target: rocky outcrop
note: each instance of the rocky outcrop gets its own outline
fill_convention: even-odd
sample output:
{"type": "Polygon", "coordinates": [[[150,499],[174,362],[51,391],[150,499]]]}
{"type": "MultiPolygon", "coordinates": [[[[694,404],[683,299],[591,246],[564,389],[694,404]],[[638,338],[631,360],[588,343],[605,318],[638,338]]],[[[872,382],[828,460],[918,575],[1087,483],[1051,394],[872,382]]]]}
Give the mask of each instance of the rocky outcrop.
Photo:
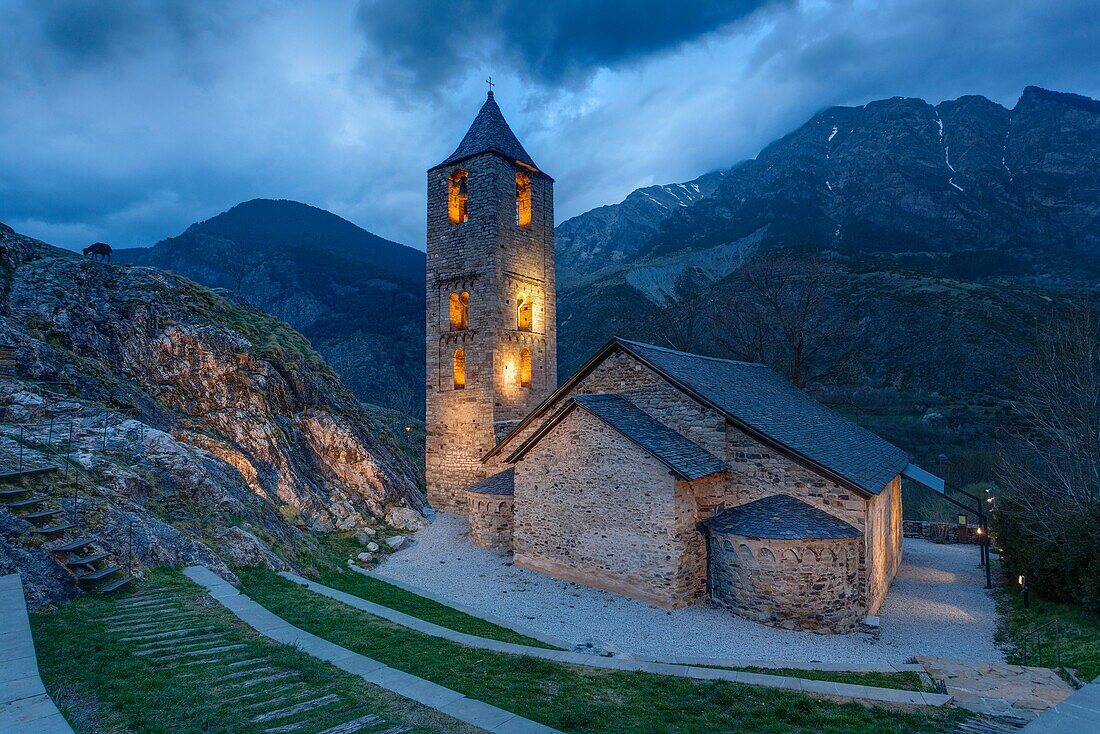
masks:
{"type": "MultiPolygon", "coordinates": [[[[18,235],[5,226],[0,232],[0,343],[14,345],[20,365],[0,380],[0,459],[12,459],[22,424],[25,460],[52,460],[42,448],[47,442],[79,464],[89,479],[79,493],[101,535],[116,554],[128,556],[131,546],[138,563],[207,564],[228,575],[232,565],[260,563],[279,568],[308,558],[311,531],[357,529],[399,507],[414,514],[425,505],[416,468],[403,455],[388,431],[376,425],[303,337],[284,324],[224,292],[213,292],[178,276],[148,268],[97,263],[18,235]]],[[[0,563],[12,565],[26,550],[8,514],[0,563]]],[[[52,570],[37,574],[44,598],[61,596],[51,583],[52,570]]]]}

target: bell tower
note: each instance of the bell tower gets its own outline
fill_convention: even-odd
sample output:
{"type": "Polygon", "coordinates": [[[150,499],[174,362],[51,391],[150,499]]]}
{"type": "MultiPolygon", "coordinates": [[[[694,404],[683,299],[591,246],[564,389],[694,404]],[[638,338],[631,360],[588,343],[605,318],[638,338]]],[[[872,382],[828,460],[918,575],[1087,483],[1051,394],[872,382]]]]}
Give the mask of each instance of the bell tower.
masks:
{"type": "Polygon", "coordinates": [[[426,473],[428,500],[437,510],[466,513],[464,489],[486,475],[480,458],[557,386],[554,257],[553,179],[540,170],[513,134],[491,92],[458,147],[447,159],[427,171],[426,446],[426,473]]]}

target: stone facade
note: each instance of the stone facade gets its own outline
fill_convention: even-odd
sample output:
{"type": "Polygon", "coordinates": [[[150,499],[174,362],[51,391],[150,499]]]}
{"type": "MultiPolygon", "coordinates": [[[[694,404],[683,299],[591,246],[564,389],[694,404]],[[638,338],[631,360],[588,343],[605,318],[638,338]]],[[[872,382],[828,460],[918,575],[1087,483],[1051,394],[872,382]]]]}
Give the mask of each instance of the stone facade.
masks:
{"type": "Polygon", "coordinates": [[[469,536],[472,542],[481,547],[493,549],[510,549],[512,545],[512,532],[514,505],[513,496],[494,494],[484,494],[473,491],[467,491],[467,515],[469,526],[469,536]]]}
{"type": "Polygon", "coordinates": [[[583,410],[574,410],[516,465],[513,549],[515,564],[576,582],[632,596],[661,606],[682,607],[703,599],[705,592],[705,547],[702,533],[696,529],[695,501],[688,484],[672,475],[667,467],[628,439],[583,410]]]}
{"type": "Polygon", "coordinates": [[[708,543],[709,572],[712,599],[743,617],[777,627],[828,633],[847,633],[856,631],[865,614],[860,598],[859,563],[860,538],[824,540],[763,540],[712,531],[708,543]]]}
{"type": "Polygon", "coordinates": [[[435,509],[463,513],[466,509],[465,487],[487,475],[480,458],[513,426],[557,386],[553,216],[553,180],[491,152],[428,171],[426,366],[426,474],[428,498],[435,509]],[[458,170],[467,173],[468,220],[454,223],[449,213],[451,178],[458,170]],[[530,226],[519,226],[516,215],[516,173],[523,171],[531,178],[532,214],[530,226]],[[469,293],[466,328],[453,328],[450,316],[450,295],[469,293]],[[522,298],[532,302],[530,330],[520,328],[517,301],[522,298]],[[456,390],[454,362],[457,349],[464,350],[465,385],[456,390]],[[524,349],[530,353],[531,383],[520,384],[524,349]]]}

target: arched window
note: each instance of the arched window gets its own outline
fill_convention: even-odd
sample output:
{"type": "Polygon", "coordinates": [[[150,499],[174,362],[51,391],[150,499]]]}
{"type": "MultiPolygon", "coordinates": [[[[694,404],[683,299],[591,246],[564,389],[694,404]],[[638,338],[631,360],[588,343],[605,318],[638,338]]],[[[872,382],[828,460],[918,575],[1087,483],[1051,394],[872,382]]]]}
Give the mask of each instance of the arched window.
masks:
{"type": "Polygon", "coordinates": [[[468,316],[470,295],[468,291],[464,291],[460,293],[451,293],[449,300],[450,330],[464,330],[468,328],[468,316]]]}
{"type": "Polygon", "coordinates": [[[531,297],[526,295],[520,297],[517,302],[517,329],[520,331],[532,331],[532,301],[531,297]]]}
{"type": "Polygon", "coordinates": [[[454,223],[462,223],[468,221],[468,173],[460,169],[452,173],[449,180],[449,195],[448,200],[450,221],[454,223]]]}
{"type": "Polygon", "coordinates": [[[530,178],[522,170],[515,173],[516,191],[516,223],[521,227],[528,228],[531,226],[532,214],[532,194],[530,178]]]}
{"type": "Polygon", "coordinates": [[[521,387],[530,387],[532,375],[532,361],[530,349],[526,348],[522,349],[520,357],[520,367],[519,374],[521,387]]]}
{"type": "Polygon", "coordinates": [[[466,377],[465,354],[463,348],[459,348],[454,352],[453,359],[453,385],[456,390],[465,388],[466,384],[466,377]]]}

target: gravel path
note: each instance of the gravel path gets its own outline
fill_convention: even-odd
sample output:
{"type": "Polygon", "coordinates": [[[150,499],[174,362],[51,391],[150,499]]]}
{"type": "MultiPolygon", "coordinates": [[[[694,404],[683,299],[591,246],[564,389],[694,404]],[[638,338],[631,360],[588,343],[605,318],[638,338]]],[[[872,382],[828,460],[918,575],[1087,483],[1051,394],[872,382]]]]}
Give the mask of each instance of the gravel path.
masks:
{"type": "Polygon", "coordinates": [[[417,542],[393,555],[378,569],[378,573],[433,592],[483,613],[534,628],[554,637],[580,642],[592,637],[630,652],[659,658],[676,655],[784,662],[864,663],[869,664],[901,663],[916,655],[1003,662],[1003,656],[994,644],[995,608],[977,564],[978,551],[972,546],[937,545],[923,540],[905,539],[904,562],[880,612],[883,627],[880,641],[861,634],[841,636],[779,630],[745,620],[723,609],[702,605],[680,610],[665,610],[619,595],[575,584],[513,566],[509,554],[482,549],[469,542],[464,518],[442,514],[415,538],[417,542]]]}

